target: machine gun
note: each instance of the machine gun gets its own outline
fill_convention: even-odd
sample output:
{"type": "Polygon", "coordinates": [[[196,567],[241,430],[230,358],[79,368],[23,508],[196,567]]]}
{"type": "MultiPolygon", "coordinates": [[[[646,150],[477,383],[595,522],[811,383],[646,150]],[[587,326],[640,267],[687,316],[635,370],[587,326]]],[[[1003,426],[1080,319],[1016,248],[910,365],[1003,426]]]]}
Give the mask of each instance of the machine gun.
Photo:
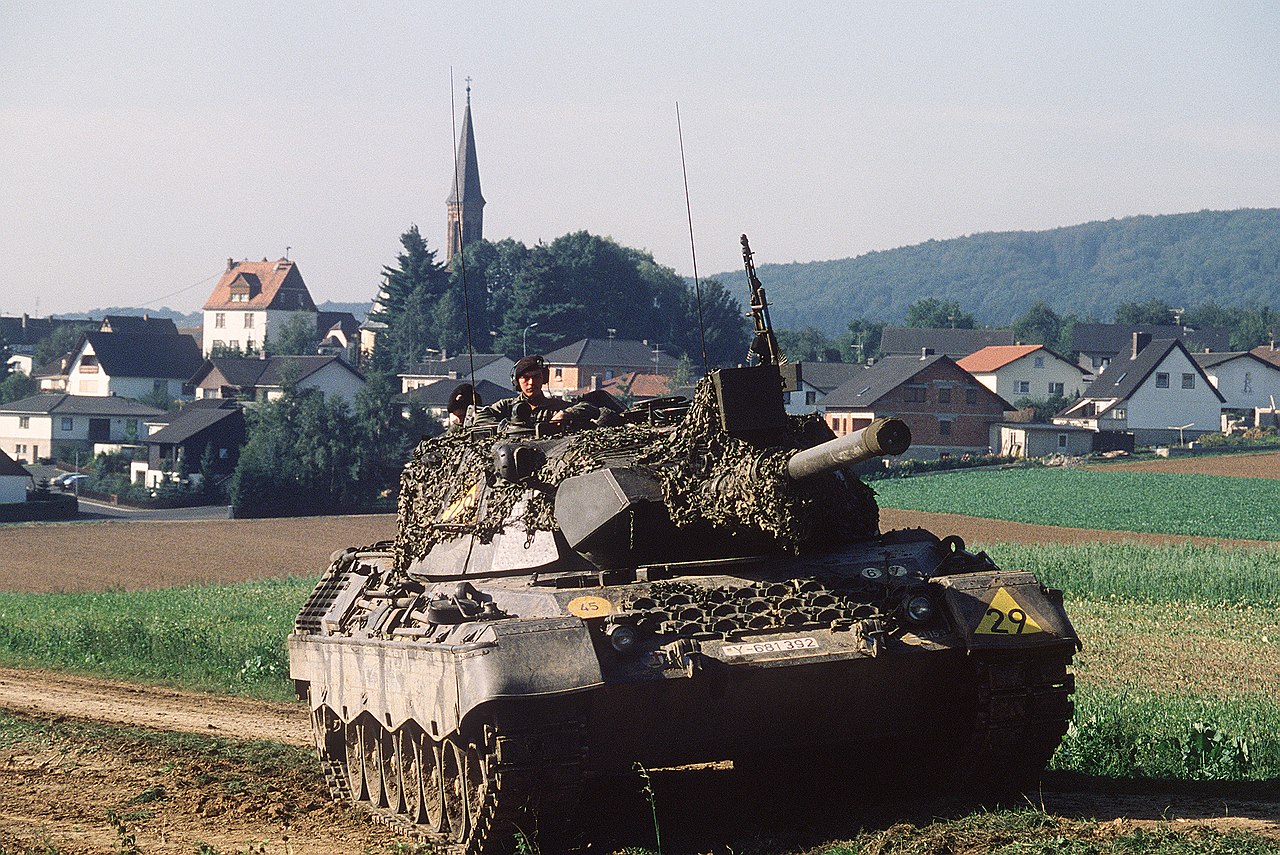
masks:
{"type": "Polygon", "coordinates": [[[753,321],[753,340],[748,350],[747,363],[751,365],[753,354],[758,361],[754,364],[765,365],[782,365],[788,360],[783,356],[771,325],[765,289],[756,274],[747,236],[743,233],[741,240],[744,262],[750,289],[750,315],[753,321]]]}

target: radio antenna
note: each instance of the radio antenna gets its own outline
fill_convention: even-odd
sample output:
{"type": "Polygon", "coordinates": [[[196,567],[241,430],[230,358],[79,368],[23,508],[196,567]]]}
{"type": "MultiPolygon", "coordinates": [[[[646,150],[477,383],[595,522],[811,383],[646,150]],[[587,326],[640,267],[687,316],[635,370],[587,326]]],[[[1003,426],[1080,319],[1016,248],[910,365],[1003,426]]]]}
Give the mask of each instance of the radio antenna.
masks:
{"type": "MultiPolygon", "coordinates": [[[[465,273],[465,245],[463,239],[465,232],[464,213],[465,209],[460,188],[460,178],[458,162],[458,151],[455,146],[453,151],[454,157],[454,191],[459,204],[458,233],[458,257],[464,309],[464,315],[469,366],[469,379],[472,384],[476,383],[474,364],[474,349],[472,344],[471,321],[468,292],[465,273]]],[[[450,66],[450,98],[452,131],[451,148],[456,145],[457,131],[455,100],[455,86],[452,66],[450,66]]],[[[470,89],[470,77],[467,77],[467,102],[469,107],[470,89]]],[[[450,234],[447,239],[452,242],[454,236],[450,234]]]]}
{"type": "Polygon", "coordinates": [[[706,348],[702,300],[696,258],[696,250],[692,220],[686,165],[678,100],[675,105],[676,109],[678,134],[687,214],[690,239],[696,302],[698,314],[701,353],[704,375],[708,372],[708,360],[706,348]]]}

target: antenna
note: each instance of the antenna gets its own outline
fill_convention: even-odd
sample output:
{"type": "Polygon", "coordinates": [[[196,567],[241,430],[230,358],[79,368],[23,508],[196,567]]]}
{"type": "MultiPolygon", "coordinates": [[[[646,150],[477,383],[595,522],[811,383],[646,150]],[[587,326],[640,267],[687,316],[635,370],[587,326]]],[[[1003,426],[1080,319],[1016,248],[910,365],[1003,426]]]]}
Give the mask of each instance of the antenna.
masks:
{"type": "MultiPolygon", "coordinates": [[[[474,349],[472,345],[471,326],[468,291],[466,283],[465,271],[464,212],[465,206],[461,205],[462,199],[458,161],[458,152],[455,147],[453,153],[455,194],[459,201],[459,240],[458,255],[464,310],[469,368],[469,380],[474,384],[476,380],[474,372],[474,349]]],[[[455,105],[453,69],[450,65],[450,96],[452,132],[451,147],[456,145],[457,129],[455,105]]],[[[468,75],[466,79],[467,102],[469,108],[470,102],[471,79],[468,75]]]]}
{"type": "Polygon", "coordinates": [[[698,314],[701,354],[704,374],[708,372],[708,360],[706,350],[702,300],[696,260],[696,252],[689,194],[687,174],[678,101],[676,105],[677,124],[684,188],[689,229],[696,299],[698,314]]]}

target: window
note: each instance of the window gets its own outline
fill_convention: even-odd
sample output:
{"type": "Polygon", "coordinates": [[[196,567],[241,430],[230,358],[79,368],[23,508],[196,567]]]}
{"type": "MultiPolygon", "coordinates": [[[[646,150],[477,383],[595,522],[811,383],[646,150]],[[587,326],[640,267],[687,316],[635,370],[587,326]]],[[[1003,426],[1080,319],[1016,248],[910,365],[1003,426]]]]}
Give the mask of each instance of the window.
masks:
{"type": "Polygon", "coordinates": [[[253,313],[244,313],[244,329],[252,329],[254,326],[254,317],[253,313]]]}
{"type": "Polygon", "coordinates": [[[30,429],[30,416],[19,416],[19,429],[30,429]]]}
{"type": "Polygon", "coordinates": [[[1117,408],[1112,411],[1112,418],[1119,420],[1123,420],[1127,419],[1127,411],[1122,408],[1117,408]]]}
{"type": "Polygon", "coordinates": [[[951,387],[940,387],[937,391],[937,401],[940,403],[950,403],[951,399],[951,387]]]}
{"type": "Polygon", "coordinates": [[[225,313],[215,313],[214,324],[215,328],[225,328],[225,313]]]}
{"type": "Polygon", "coordinates": [[[215,339],[213,342],[213,348],[216,350],[220,350],[225,349],[226,345],[224,340],[219,340],[215,339]]]}
{"type": "Polygon", "coordinates": [[[789,405],[792,403],[791,392],[783,392],[783,399],[784,405],[789,405]]]}
{"type": "Polygon", "coordinates": [[[74,426],[74,422],[73,418],[67,417],[63,417],[61,420],[61,431],[72,431],[74,426]]]}
{"type": "Polygon", "coordinates": [[[1158,372],[1156,375],[1156,388],[1169,388],[1170,382],[1170,375],[1166,372],[1158,372]]]}
{"type": "Polygon", "coordinates": [[[1057,436],[1057,445],[1059,449],[1066,449],[1068,446],[1068,435],[1065,433],[1059,433],[1057,436]]]}
{"type": "Polygon", "coordinates": [[[1034,359],[1034,368],[1039,369],[1043,369],[1045,366],[1045,360],[1043,356],[1036,356],[1034,359]]]}
{"type": "Polygon", "coordinates": [[[812,391],[805,391],[805,405],[812,405],[816,403],[816,392],[812,391]]]}
{"type": "Polygon", "coordinates": [[[908,386],[904,388],[904,401],[910,403],[926,402],[926,388],[922,386],[908,386]]]}
{"type": "Polygon", "coordinates": [[[1030,394],[1030,381],[1017,381],[1016,386],[1016,394],[1030,394]]]}
{"type": "Polygon", "coordinates": [[[246,339],[246,354],[254,353],[256,349],[256,343],[254,339],[246,339]]]}
{"type": "Polygon", "coordinates": [[[1182,373],[1181,387],[1184,389],[1195,389],[1195,373],[1182,373]]]}
{"type": "Polygon", "coordinates": [[[138,428],[138,419],[128,419],[126,422],[126,431],[132,433],[136,436],[138,428]]]}
{"type": "Polygon", "coordinates": [[[554,378],[559,381],[563,379],[563,368],[554,368],[554,378]]]}
{"type": "Polygon", "coordinates": [[[973,386],[968,386],[965,391],[965,400],[967,404],[976,404],[978,399],[978,392],[977,388],[973,386]]]}
{"type": "Polygon", "coordinates": [[[167,394],[168,388],[168,381],[165,379],[153,379],[153,392],[159,394],[167,394]]]}
{"type": "Polygon", "coordinates": [[[939,433],[942,435],[951,435],[952,431],[952,420],[946,419],[939,421],[939,433]]]}
{"type": "Polygon", "coordinates": [[[1052,397],[1065,397],[1065,390],[1064,383],[1054,383],[1050,382],[1048,386],[1049,390],[1049,395],[1052,397]]]}

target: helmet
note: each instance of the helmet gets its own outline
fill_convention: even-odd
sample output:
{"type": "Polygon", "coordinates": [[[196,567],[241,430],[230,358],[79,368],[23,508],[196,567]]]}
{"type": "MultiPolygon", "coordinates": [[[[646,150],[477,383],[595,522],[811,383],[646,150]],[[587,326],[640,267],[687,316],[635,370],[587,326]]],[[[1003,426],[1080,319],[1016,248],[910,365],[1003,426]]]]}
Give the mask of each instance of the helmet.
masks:
{"type": "Polygon", "coordinates": [[[538,370],[542,372],[544,383],[549,382],[550,370],[543,356],[539,355],[526,355],[516,362],[511,372],[512,387],[518,389],[518,378],[522,375],[531,371],[538,370]]]}
{"type": "Polygon", "coordinates": [[[471,405],[480,406],[482,402],[479,395],[475,392],[471,383],[463,383],[456,387],[451,394],[448,402],[447,411],[451,413],[456,412],[465,412],[471,405]]]}

